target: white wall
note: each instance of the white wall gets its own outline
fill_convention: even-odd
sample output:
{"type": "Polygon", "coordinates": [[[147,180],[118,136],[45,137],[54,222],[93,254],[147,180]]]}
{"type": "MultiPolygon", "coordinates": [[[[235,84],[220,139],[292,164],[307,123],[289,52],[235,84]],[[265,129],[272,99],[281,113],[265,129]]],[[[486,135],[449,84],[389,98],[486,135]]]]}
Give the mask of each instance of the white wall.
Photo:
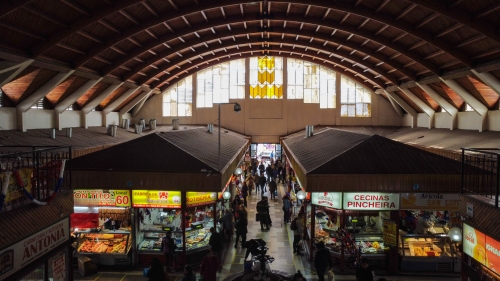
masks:
{"type": "Polygon", "coordinates": [[[435,128],[440,128],[451,129],[452,117],[449,113],[445,112],[437,112],[439,113],[435,113],[435,117],[434,124],[435,128]]]}
{"type": "Polygon", "coordinates": [[[16,130],[17,128],[16,108],[8,107],[0,107],[0,130],[16,130]]]}
{"type": "Polygon", "coordinates": [[[82,126],[81,121],[81,112],[79,111],[69,110],[65,110],[61,115],[60,119],[61,121],[61,126],[62,128],[73,127],[80,127],[82,126]]]}
{"type": "MultiPolygon", "coordinates": [[[[87,121],[88,127],[91,127],[102,126],[102,113],[99,111],[90,111],[87,115],[87,121]]],[[[81,115],[81,113],[79,110],[78,113],[79,111],[81,115]]]]}
{"type": "Polygon", "coordinates": [[[480,129],[482,120],[480,115],[474,111],[469,111],[471,112],[459,112],[457,115],[458,126],[457,129],[468,130],[478,130],[480,129]]]}
{"type": "Polygon", "coordinates": [[[54,110],[36,109],[29,109],[25,114],[25,122],[26,128],[27,130],[32,129],[41,129],[54,128],[54,110]]]}

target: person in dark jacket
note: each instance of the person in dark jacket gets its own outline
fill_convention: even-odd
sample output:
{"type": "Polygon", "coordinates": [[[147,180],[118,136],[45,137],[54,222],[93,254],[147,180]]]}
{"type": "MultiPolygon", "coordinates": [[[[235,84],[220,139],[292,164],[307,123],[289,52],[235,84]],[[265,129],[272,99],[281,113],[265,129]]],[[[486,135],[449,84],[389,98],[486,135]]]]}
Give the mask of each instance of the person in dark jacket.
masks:
{"type": "Polygon", "coordinates": [[[262,253],[261,252],[259,249],[259,247],[267,245],[266,244],[266,242],[264,240],[260,239],[251,239],[242,245],[247,249],[246,251],[244,260],[246,261],[247,260],[249,255],[251,254],[252,256],[252,258],[262,253]]]}
{"type": "Polygon", "coordinates": [[[234,229],[233,220],[233,216],[229,210],[225,210],[225,213],[220,220],[222,224],[223,228],[224,236],[225,239],[228,243],[230,241],[233,234],[234,229]]]}
{"type": "MultiPolygon", "coordinates": [[[[221,260],[222,256],[223,244],[224,244],[222,235],[216,231],[214,227],[210,228],[211,235],[209,241],[209,246],[210,244],[212,250],[219,260],[221,260]]],[[[220,272],[222,268],[222,265],[219,269],[220,272]]]]}
{"type": "Polygon", "coordinates": [[[237,211],[240,204],[242,203],[240,198],[239,195],[235,195],[235,196],[231,204],[232,211],[233,213],[233,215],[236,219],[236,211],[237,211]]]}
{"type": "Polygon", "coordinates": [[[196,275],[192,267],[188,265],[187,264],[184,268],[184,276],[182,280],[183,281],[196,281],[196,275]]]}
{"type": "Polygon", "coordinates": [[[237,248],[238,246],[238,242],[241,235],[241,237],[243,246],[246,242],[246,235],[248,231],[247,228],[248,222],[246,216],[243,212],[239,210],[239,218],[238,223],[237,221],[235,225],[236,235],[236,239],[235,243],[234,248],[237,248]]]}
{"type": "Polygon", "coordinates": [[[373,281],[374,279],[374,273],[371,267],[369,266],[368,259],[364,258],[362,259],[361,260],[361,264],[360,266],[356,268],[356,280],[359,281],[373,281]]]}
{"type": "Polygon", "coordinates": [[[259,178],[259,184],[261,192],[261,196],[263,196],[266,191],[265,188],[267,182],[264,173],[261,173],[260,177],[259,178]]]}
{"type": "Polygon", "coordinates": [[[315,256],[314,261],[314,265],[316,269],[316,271],[318,275],[318,281],[324,281],[324,276],[326,272],[328,267],[332,268],[332,262],[330,252],[325,246],[324,242],[320,242],[315,245],[318,249],[315,256]]]}
{"type": "Polygon", "coordinates": [[[271,199],[276,199],[276,197],[277,185],[275,181],[273,180],[272,180],[268,183],[269,185],[269,190],[271,199]]]}
{"type": "Polygon", "coordinates": [[[256,206],[257,214],[260,222],[261,230],[264,230],[264,225],[268,231],[269,229],[268,223],[269,209],[269,205],[267,201],[265,196],[263,196],[262,200],[257,203],[256,206]]]}
{"type": "Polygon", "coordinates": [[[147,275],[149,281],[168,281],[166,277],[167,275],[164,270],[164,268],[159,259],[155,257],[153,257],[151,266],[148,271],[146,277],[147,275]]]}
{"type": "Polygon", "coordinates": [[[243,203],[246,208],[247,206],[247,201],[248,193],[249,189],[246,181],[244,181],[241,190],[241,195],[243,198],[243,203]]]}

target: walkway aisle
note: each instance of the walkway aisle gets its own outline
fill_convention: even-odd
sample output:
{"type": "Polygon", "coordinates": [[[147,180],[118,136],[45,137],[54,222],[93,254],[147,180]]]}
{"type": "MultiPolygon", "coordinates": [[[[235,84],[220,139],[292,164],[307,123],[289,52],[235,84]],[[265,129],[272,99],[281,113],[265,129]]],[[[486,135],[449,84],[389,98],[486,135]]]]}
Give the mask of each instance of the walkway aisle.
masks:
{"type": "MultiPolygon", "coordinates": [[[[293,257],[291,242],[293,239],[293,232],[290,239],[288,228],[289,224],[282,224],[283,220],[283,213],[281,209],[283,196],[285,191],[285,185],[278,184],[279,192],[277,198],[273,200],[269,199],[271,219],[273,223],[269,230],[261,230],[259,222],[255,221],[256,209],[257,202],[261,200],[260,192],[257,196],[254,189],[252,194],[247,198],[248,226],[247,240],[258,238],[262,239],[267,242],[268,252],[266,253],[276,259],[271,265],[271,269],[292,273],[296,272],[294,262],[299,256],[293,257]]],[[[222,280],[229,275],[243,271],[244,256],[247,249],[241,247],[241,244],[236,250],[234,247],[234,237],[229,246],[224,263],[223,270],[218,280],[222,280]]]]}

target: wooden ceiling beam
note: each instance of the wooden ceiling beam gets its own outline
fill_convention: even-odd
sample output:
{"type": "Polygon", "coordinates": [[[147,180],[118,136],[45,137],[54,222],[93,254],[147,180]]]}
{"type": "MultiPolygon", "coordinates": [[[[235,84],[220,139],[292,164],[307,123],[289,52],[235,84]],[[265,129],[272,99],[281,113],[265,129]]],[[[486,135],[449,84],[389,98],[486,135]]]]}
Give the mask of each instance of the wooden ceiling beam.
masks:
{"type": "Polygon", "coordinates": [[[27,5],[25,5],[21,8],[31,13],[39,16],[66,29],[70,27],[69,26],[60,20],[55,18],[55,17],[39,10],[27,5]]]}
{"type": "Polygon", "coordinates": [[[84,31],[78,31],[77,33],[80,35],[100,44],[104,44],[104,42],[100,39],[84,31]]]}
{"type": "Polygon", "coordinates": [[[80,6],[81,5],[75,3],[70,0],[58,0],[65,4],[84,15],[88,17],[92,16],[91,15],[91,13],[84,8],[80,6]]]}
{"type": "Polygon", "coordinates": [[[433,13],[433,14],[429,16],[425,19],[420,22],[415,28],[416,29],[417,29],[425,25],[433,20],[438,17],[439,17],[440,14],[438,13],[433,13]]]}
{"type": "Polygon", "coordinates": [[[500,42],[500,38],[494,29],[491,28],[491,24],[482,20],[473,18],[461,9],[454,8],[458,1],[455,4],[449,5],[444,1],[438,1],[416,0],[406,0],[432,11],[434,11],[456,22],[471,28],[497,42],[500,42]]]}
{"type": "MultiPolygon", "coordinates": [[[[352,63],[349,63],[340,58],[332,57],[327,54],[317,54],[315,50],[306,51],[305,49],[308,47],[307,42],[298,42],[304,44],[300,44],[292,45],[298,41],[292,39],[288,39],[283,43],[288,45],[282,45],[279,50],[287,52],[291,52],[300,53],[307,56],[316,57],[322,60],[327,60],[347,68],[352,69],[352,63]]],[[[181,70],[185,68],[185,64],[181,63],[189,60],[194,61],[198,59],[198,54],[189,53],[184,57],[179,57],[172,60],[170,64],[166,64],[160,65],[158,69],[148,73],[148,77],[141,78],[138,82],[140,85],[145,83],[153,77],[161,74],[165,70],[169,71],[170,67],[175,69],[173,71],[181,70]]],[[[204,53],[211,53],[215,56],[219,56],[213,52],[219,50],[220,50],[227,46],[227,47],[231,47],[235,45],[232,41],[221,46],[219,45],[211,46],[208,50],[204,50],[204,53]]],[[[252,48],[248,46],[240,46],[239,50],[232,48],[226,51],[231,54],[241,52],[247,52],[245,49],[248,49],[248,52],[252,50],[252,48]]],[[[352,57],[348,60],[367,65],[361,58],[356,58],[352,57]]],[[[397,84],[397,79],[389,74],[384,77],[393,83],[397,84]]],[[[362,74],[364,69],[358,66],[359,71],[354,69],[351,71],[365,77],[367,76],[362,74]]],[[[250,43],[253,45],[259,45],[262,43],[257,37],[250,43]]],[[[350,55],[346,52],[341,54],[348,57],[350,55]]],[[[375,69],[374,71],[383,71],[383,69],[375,69]]],[[[321,43],[314,47],[321,47],[321,43]]],[[[210,59],[205,56],[205,60],[210,59]]],[[[127,79],[128,76],[122,78],[127,79]]]]}
{"type": "Polygon", "coordinates": [[[147,1],[141,1],[142,5],[152,14],[156,17],[157,17],[158,19],[159,15],[152,7],[147,1]]]}
{"type": "Polygon", "coordinates": [[[15,1],[12,3],[13,1],[2,1],[2,3],[0,6],[0,18],[16,10],[17,9],[26,5],[33,1],[34,0],[17,0],[19,1],[15,1]]]}
{"type": "Polygon", "coordinates": [[[374,13],[377,13],[391,1],[389,0],[384,0],[384,2],[380,4],[378,8],[376,9],[374,13]]]}
{"type": "Polygon", "coordinates": [[[0,27],[6,28],[23,34],[46,42],[48,39],[38,34],[32,32],[26,29],[14,26],[12,24],[8,24],[0,21],[0,27]]]}
{"type": "MultiPolygon", "coordinates": [[[[215,56],[212,58],[206,58],[206,60],[197,64],[190,65],[189,69],[177,69],[176,71],[169,74],[169,78],[176,77],[167,82],[168,83],[172,84],[195,72],[203,70],[216,64],[233,60],[235,59],[231,57],[240,53],[229,53],[231,54],[224,53],[219,56],[215,56]]],[[[361,84],[369,89],[373,90],[375,84],[378,87],[383,88],[384,86],[383,81],[379,82],[372,80],[374,84],[367,82],[362,78],[348,71],[342,73],[342,75],[346,76],[361,84]]],[[[337,64],[333,64],[323,63],[322,61],[314,60],[312,57],[302,53],[299,49],[298,51],[293,51],[293,55],[299,55],[303,60],[318,64],[329,68],[336,72],[343,68],[337,64]],[[336,69],[337,65],[340,69],[336,69]]],[[[255,56],[255,50],[249,51],[242,52],[238,58],[245,58],[255,56]]],[[[165,83],[165,79],[161,79],[150,84],[155,88],[165,83]]],[[[277,50],[268,50],[269,55],[279,55],[277,50]]],[[[170,86],[167,84],[160,88],[160,92],[165,90],[170,86]]],[[[291,52],[286,53],[291,55],[291,52]]]]}
{"type": "Polygon", "coordinates": [[[488,14],[497,10],[500,9],[500,3],[498,3],[494,5],[485,9],[481,12],[472,17],[475,20],[485,16],[488,14]]]}
{"type": "Polygon", "coordinates": [[[409,6],[403,11],[395,18],[396,21],[400,19],[410,12],[411,11],[416,7],[418,6],[416,4],[412,4],[409,6]]]}
{"type": "Polygon", "coordinates": [[[178,11],[179,10],[177,6],[173,1],[174,0],[168,0],[168,1],[174,9],[178,11]]]}
{"type": "Polygon", "coordinates": [[[486,36],[481,34],[481,35],[476,36],[463,41],[461,41],[463,42],[452,47],[454,48],[458,48],[471,44],[475,42],[483,39],[487,37],[486,36]]]}
{"type": "Polygon", "coordinates": [[[124,10],[120,10],[119,13],[132,22],[137,25],[141,25],[139,24],[141,23],[132,16],[124,10]]]}
{"type": "Polygon", "coordinates": [[[456,23],[456,24],[447,28],[439,33],[435,35],[435,38],[438,38],[443,36],[451,32],[456,30],[457,29],[462,27],[464,25],[460,23],[456,23]]]}
{"type": "Polygon", "coordinates": [[[121,34],[121,31],[106,21],[104,20],[99,20],[98,22],[102,25],[118,34],[121,34]]]}
{"type": "MultiPolygon", "coordinates": [[[[225,37],[233,35],[239,36],[232,42],[224,45],[228,47],[232,45],[244,44],[248,42],[247,37],[242,37],[240,36],[252,34],[255,36],[259,35],[258,30],[255,28],[250,30],[241,29],[222,32],[217,34],[207,35],[202,38],[191,40],[187,42],[191,46],[200,44],[205,41],[213,41],[220,37],[225,37]]],[[[134,74],[159,60],[159,58],[167,56],[172,53],[181,51],[187,48],[185,45],[178,45],[171,49],[163,51],[158,53],[158,57],[148,59],[142,64],[135,67],[133,72],[124,75],[124,78],[128,79],[134,75],[134,74]]],[[[324,44],[319,41],[315,43],[310,42],[309,38],[305,37],[298,41],[294,39],[284,37],[280,39],[280,43],[285,43],[293,44],[293,42],[302,42],[302,45],[309,46],[327,51],[324,47],[324,44]]],[[[132,53],[129,53],[129,57],[112,66],[106,67],[103,74],[105,75],[117,67],[126,63],[131,56],[137,56],[141,53],[136,52],[132,53]]],[[[376,65],[364,61],[359,56],[353,59],[359,63],[377,71],[381,72],[385,70],[376,65]]],[[[353,49],[358,48],[359,52],[367,51],[359,47],[357,43],[345,42],[339,38],[336,38],[337,41],[333,41],[333,43],[342,43],[353,49]]],[[[388,62],[388,64],[412,78],[417,78],[409,71],[404,69],[395,62],[388,62]]],[[[372,56],[376,59],[383,61],[389,61],[386,56],[379,54],[373,54],[372,56]]],[[[336,50],[337,53],[345,56],[349,56],[349,52],[336,50]]],[[[206,52],[209,47],[207,44],[206,48],[199,50],[197,54],[206,52]]],[[[324,40],[330,37],[319,36],[318,39],[324,40]]],[[[290,32],[299,32],[296,30],[290,30],[290,32]]],[[[174,64],[171,60],[170,64],[174,64]]],[[[219,45],[216,49],[221,47],[219,45]]]]}
{"type": "Polygon", "coordinates": [[[67,50],[69,50],[73,52],[85,55],[85,52],[78,49],[72,46],[67,45],[67,44],[60,43],[56,46],[58,46],[67,50]]]}

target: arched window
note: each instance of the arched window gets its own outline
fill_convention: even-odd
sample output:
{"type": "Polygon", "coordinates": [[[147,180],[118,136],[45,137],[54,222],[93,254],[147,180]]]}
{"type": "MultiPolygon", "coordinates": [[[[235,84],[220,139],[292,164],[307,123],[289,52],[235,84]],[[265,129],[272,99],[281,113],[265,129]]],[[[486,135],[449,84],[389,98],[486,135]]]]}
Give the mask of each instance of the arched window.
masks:
{"type": "Polygon", "coordinates": [[[163,116],[192,116],[192,76],[188,76],[170,87],[164,91],[163,96],[163,116]]]}
{"type": "Polygon", "coordinates": [[[262,57],[254,57],[250,58],[249,63],[250,79],[249,77],[250,91],[250,99],[283,99],[283,58],[271,56],[264,56],[262,57]]]}
{"type": "Polygon", "coordinates": [[[225,103],[229,102],[229,99],[243,99],[245,90],[245,59],[239,59],[213,66],[198,72],[197,75],[197,91],[196,108],[212,108],[214,103],[225,103]]]}
{"type": "Polygon", "coordinates": [[[336,73],[328,68],[306,61],[298,59],[289,58],[287,61],[287,99],[303,99],[304,103],[319,103],[321,108],[336,108],[336,93],[335,89],[336,73]]]}
{"type": "Polygon", "coordinates": [[[341,117],[371,117],[371,91],[367,89],[353,80],[348,78],[349,77],[342,76],[341,81],[341,117]]]}

